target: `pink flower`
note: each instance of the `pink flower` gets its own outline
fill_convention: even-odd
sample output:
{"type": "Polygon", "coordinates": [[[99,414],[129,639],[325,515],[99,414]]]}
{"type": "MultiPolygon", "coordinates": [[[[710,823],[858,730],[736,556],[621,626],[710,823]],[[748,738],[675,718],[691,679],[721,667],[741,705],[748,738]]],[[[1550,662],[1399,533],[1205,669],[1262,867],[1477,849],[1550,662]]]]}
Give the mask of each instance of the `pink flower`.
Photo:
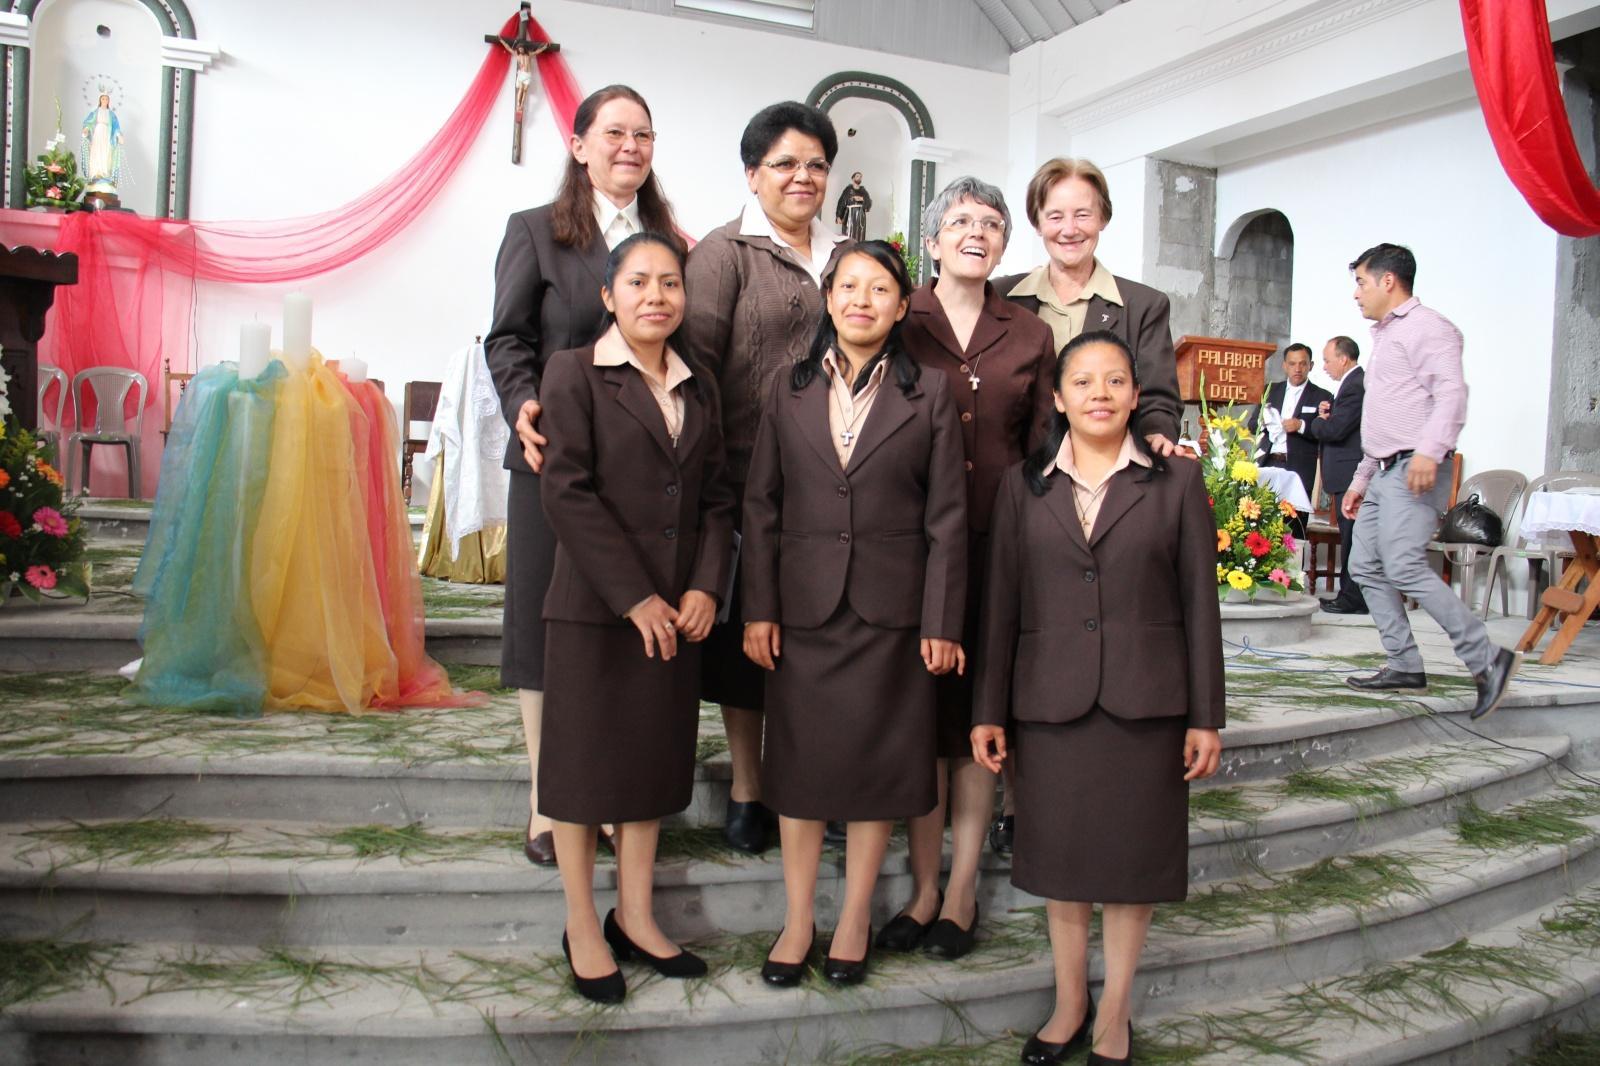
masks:
{"type": "Polygon", "coordinates": [[[36,565],[27,569],[24,576],[27,582],[34,587],[42,590],[55,588],[57,582],[57,576],[55,571],[46,565],[36,565]]]}
{"type": "Polygon", "coordinates": [[[1274,568],[1268,575],[1269,580],[1278,584],[1285,588],[1289,587],[1291,580],[1289,575],[1282,568],[1274,568]]]}
{"type": "Polygon", "coordinates": [[[1288,551],[1295,551],[1297,547],[1297,542],[1291,532],[1286,531],[1283,535],[1283,547],[1288,551]]]}
{"type": "Polygon", "coordinates": [[[59,164],[51,163],[46,168],[46,172],[53,174],[59,174],[64,173],[64,167],[59,164]]]}
{"type": "Polygon", "coordinates": [[[62,199],[62,193],[59,187],[51,185],[46,191],[46,197],[53,199],[62,199]]]}
{"type": "Polygon", "coordinates": [[[41,507],[34,512],[33,519],[34,525],[48,535],[60,538],[66,537],[69,531],[67,522],[57,510],[49,507],[41,507]]]}

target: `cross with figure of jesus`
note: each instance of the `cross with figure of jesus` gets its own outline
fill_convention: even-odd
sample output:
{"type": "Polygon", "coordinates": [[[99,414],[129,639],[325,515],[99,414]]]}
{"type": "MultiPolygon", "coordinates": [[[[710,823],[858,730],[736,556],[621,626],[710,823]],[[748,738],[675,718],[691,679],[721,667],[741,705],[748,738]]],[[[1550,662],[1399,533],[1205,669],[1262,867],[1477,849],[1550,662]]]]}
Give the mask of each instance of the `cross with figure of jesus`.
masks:
{"type": "Polygon", "coordinates": [[[513,164],[520,164],[526,98],[533,78],[533,59],[540,54],[560,52],[560,45],[554,42],[537,42],[530,39],[531,3],[527,0],[522,0],[519,9],[516,37],[509,38],[495,34],[485,35],[485,42],[501,45],[513,54],[516,69],[514,102],[515,106],[512,158],[513,164]]]}

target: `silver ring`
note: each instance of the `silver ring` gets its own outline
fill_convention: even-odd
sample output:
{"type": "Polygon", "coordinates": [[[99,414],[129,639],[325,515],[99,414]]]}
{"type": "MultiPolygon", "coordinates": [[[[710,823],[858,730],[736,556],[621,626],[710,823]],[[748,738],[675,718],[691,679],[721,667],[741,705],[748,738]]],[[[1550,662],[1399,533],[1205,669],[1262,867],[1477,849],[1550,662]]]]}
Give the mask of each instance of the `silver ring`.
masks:
{"type": "Polygon", "coordinates": [[[667,622],[665,626],[666,631],[670,633],[675,631],[675,627],[673,623],[667,622]]]}

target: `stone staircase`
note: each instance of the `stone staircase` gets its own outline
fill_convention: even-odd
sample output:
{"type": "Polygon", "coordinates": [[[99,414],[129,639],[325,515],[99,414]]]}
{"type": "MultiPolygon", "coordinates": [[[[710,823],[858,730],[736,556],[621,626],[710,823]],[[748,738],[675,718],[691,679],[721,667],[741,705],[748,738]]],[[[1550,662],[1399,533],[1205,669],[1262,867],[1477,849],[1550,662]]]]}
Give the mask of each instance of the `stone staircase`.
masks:
{"type": "MultiPolygon", "coordinates": [[[[252,721],[135,708],[121,700],[116,679],[77,674],[0,678],[0,1063],[630,1063],[1008,1062],[1049,1009],[1052,976],[1040,901],[1011,889],[1003,862],[986,855],[981,946],[960,963],[877,956],[867,985],[843,992],[814,979],[793,992],[765,989],[755,973],[784,913],[779,855],[751,859],[722,849],[716,829],[729,778],[713,714],[706,714],[693,804],[665,832],[656,906],[667,933],[693,942],[713,966],[707,979],[673,983],[628,964],[629,1000],[620,1008],[597,1009],[571,993],[558,946],[563,909],[558,875],[531,867],[519,855],[527,786],[514,697],[496,693],[483,708],[357,718],[279,715],[252,721]]],[[[1525,666],[1506,707],[1485,723],[1466,723],[1467,694],[1440,633],[1419,624],[1436,696],[1393,701],[1351,694],[1339,680],[1377,644],[1367,626],[1318,623],[1312,640],[1291,652],[1231,649],[1225,769],[1191,798],[1191,900],[1159,909],[1136,987],[1137,1062],[1503,1063],[1551,1027],[1590,1025],[1600,989],[1600,789],[1578,776],[1600,777],[1600,634],[1588,633],[1561,667],[1525,666]]],[[[909,893],[904,847],[896,843],[886,863],[875,910],[880,925],[909,893]]],[[[826,931],[842,880],[842,854],[825,855],[820,922],[826,931]]],[[[596,884],[608,896],[614,870],[604,857],[596,884]]]]}

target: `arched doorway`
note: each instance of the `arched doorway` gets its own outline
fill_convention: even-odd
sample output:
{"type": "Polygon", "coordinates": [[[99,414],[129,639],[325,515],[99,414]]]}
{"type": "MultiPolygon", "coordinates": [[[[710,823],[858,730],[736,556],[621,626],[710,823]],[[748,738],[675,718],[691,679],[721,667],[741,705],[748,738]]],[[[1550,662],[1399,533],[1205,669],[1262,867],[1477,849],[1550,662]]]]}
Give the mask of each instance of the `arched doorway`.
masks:
{"type": "Polygon", "coordinates": [[[1290,222],[1282,212],[1268,208],[1244,214],[1227,228],[1220,243],[1215,268],[1215,301],[1212,319],[1221,336],[1275,343],[1280,354],[1268,361],[1268,380],[1282,380],[1281,351],[1290,341],[1291,326],[1294,237],[1290,222]]]}

